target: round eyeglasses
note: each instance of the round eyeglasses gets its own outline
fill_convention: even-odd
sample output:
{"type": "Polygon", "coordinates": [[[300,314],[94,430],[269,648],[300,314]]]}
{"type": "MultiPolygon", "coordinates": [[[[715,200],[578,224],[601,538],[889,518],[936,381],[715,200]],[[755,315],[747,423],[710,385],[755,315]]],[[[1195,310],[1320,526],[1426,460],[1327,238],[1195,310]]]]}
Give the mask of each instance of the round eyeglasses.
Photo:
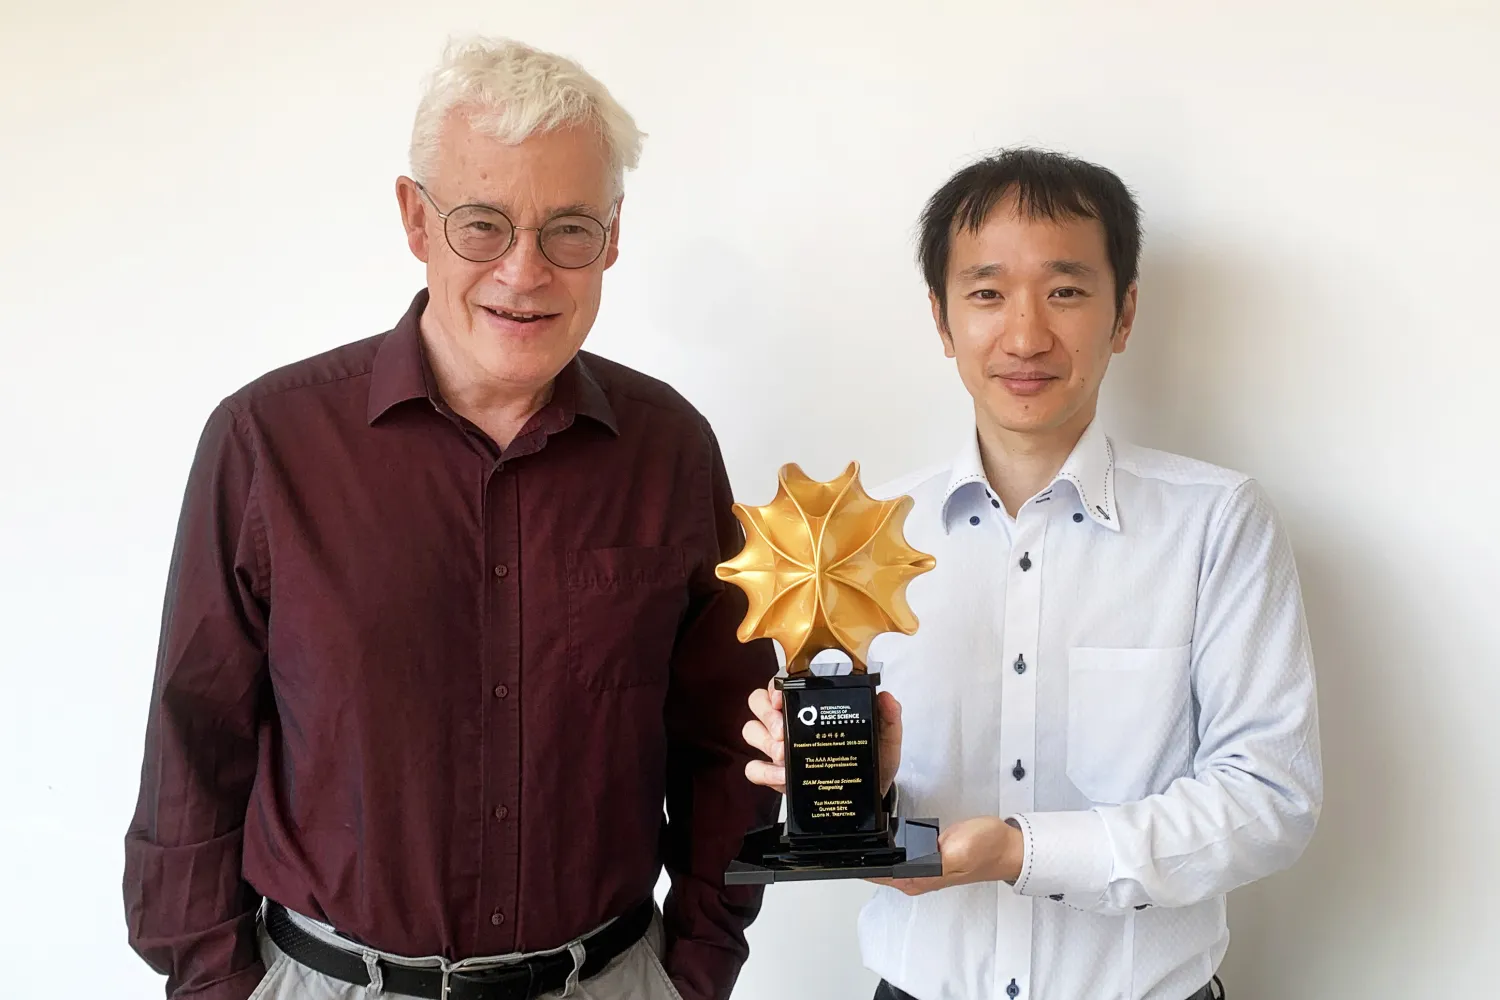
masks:
{"type": "Polygon", "coordinates": [[[539,227],[517,227],[503,212],[488,205],[466,204],[445,213],[440,210],[430,194],[419,181],[416,185],[443,223],[445,238],[452,251],[464,259],[478,263],[494,261],[506,254],[514,244],[517,230],[536,232],[540,251],[549,262],[563,269],[576,269],[589,266],[601,256],[607,244],[609,227],[613,221],[613,211],[607,224],[587,215],[573,214],[554,217],[539,227]]]}

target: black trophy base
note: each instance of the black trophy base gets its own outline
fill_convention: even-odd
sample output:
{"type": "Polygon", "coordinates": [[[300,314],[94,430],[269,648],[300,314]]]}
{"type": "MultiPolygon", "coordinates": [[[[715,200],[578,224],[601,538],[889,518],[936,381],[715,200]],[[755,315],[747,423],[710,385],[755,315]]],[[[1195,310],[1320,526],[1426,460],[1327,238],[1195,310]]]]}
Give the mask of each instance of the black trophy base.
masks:
{"type": "Polygon", "coordinates": [[[934,877],[942,875],[942,862],[938,847],[938,822],[934,819],[891,819],[891,833],[863,838],[830,838],[814,846],[804,846],[807,840],[788,841],[780,824],[752,832],[745,840],[740,855],[724,872],[727,885],[841,879],[934,877]]]}

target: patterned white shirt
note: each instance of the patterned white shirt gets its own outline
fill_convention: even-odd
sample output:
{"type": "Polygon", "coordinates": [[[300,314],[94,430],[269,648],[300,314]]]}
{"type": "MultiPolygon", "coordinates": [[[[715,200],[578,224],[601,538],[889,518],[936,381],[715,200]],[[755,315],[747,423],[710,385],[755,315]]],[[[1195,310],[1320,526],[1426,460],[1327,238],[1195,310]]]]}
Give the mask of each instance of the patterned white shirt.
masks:
{"type": "Polygon", "coordinates": [[[1306,847],[1321,809],[1322,783],[1313,667],[1293,553],[1265,495],[1253,479],[1195,461],[1110,440],[1095,421],[1053,481],[1010,518],[988,487],[973,434],[952,465],[877,489],[878,496],[913,495],[905,534],[916,548],[936,555],[937,568],[912,582],[908,598],[921,623],[915,636],[886,634],[871,649],[883,682],[904,706],[905,746],[897,783],[901,815],[938,817],[945,826],[975,816],[1014,817],[1025,835],[1025,867],[1018,881],[954,887],[912,898],[882,887],[861,914],[859,932],[865,965],[921,1000],[1184,1000],[1209,982],[1227,948],[1225,893],[1290,865],[1306,847]]]}

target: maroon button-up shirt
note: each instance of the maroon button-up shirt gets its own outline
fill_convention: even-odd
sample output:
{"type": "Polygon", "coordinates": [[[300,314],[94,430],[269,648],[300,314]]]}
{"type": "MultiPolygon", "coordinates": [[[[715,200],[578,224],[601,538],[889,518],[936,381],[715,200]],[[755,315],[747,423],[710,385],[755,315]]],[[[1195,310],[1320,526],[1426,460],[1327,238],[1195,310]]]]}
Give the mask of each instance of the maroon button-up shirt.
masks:
{"type": "Polygon", "coordinates": [[[178,999],[245,1000],[264,973],[256,951],[256,910],[262,894],[383,951],[454,958],[556,948],[648,897],[663,863],[670,875],[665,966],[687,998],[726,997],[747,951],[743,930],[759,909],[759,891],[723,886],[722,873],[748,828],[775,820],[778,799],[744,779],[746,695],[777,670],[772,647],[735,640],[744,597],[715,578],[714,567],[742,544],[717,443],[706,421],[666,384],[585,353],[558,376],[551,401],[504,451],[443,403],[425,361],[418,328],[425,292],[393,331],[269,374],[224,401],[210,417],[191,472],[171,568],[137,811],[127,834],[124,888],[130,939],[178,999]]]}

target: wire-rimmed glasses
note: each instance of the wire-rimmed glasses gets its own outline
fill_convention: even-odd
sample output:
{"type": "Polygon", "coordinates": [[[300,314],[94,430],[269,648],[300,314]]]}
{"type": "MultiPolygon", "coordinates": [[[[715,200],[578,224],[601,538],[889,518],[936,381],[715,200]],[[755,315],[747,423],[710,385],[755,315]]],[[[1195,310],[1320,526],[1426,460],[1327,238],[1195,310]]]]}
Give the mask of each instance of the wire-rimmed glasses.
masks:
{"type": "Polygon", "coordinates": [[[607,245],[609,227],[613,221],[613,211],[608,224],[584,214],[571,214],[554,217],[539,227],[518,227],[500,210],[487,205],[467,204],[459,206],[446,213],[440,210],[430,194],[419,181],[416,185],[443,223],[445,239],[452,250],[459,256],[472,262],[481,263],[499,259],[514,246],[517,230],[536,232],[540,251],[547,260],[560,268],[573,269],[587,267],[599,258],[607,245]]]}

